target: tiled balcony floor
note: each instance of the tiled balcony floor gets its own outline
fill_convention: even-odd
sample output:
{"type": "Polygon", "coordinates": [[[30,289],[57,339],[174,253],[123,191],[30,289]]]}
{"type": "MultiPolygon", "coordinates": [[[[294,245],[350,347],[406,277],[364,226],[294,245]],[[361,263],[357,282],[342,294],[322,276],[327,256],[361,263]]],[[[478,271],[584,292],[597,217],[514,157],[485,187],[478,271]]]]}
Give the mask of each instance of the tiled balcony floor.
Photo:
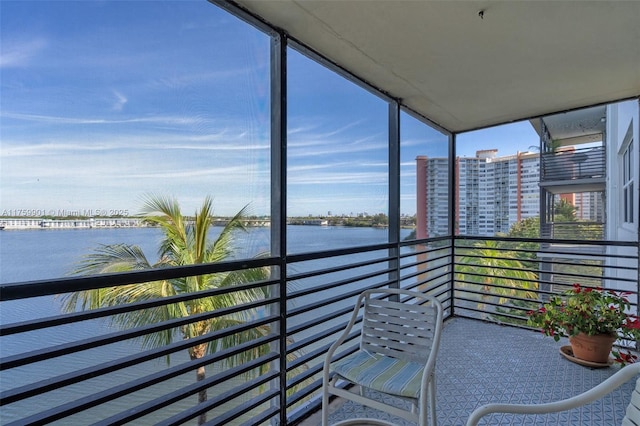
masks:
{"type": "MultiPolygon", "coordinates": [[[[587,368],[569,361],[559,353],[559,347],[568,344],[565,340],[557,342],[536,332],[460,318],[446,321],[437,366],[437,414],[439,426],[454,425],[464,425],[470,412],[478,406],[490,402],[533,403],[549,402],[570,397],[587,390],[600,383],[618,370],[618,365],[600,369],[587,368]]],[[[602,399],[578,409],[566,412],[532,416],[498,414],[485,417],[481,425],[620,425],[636,381],[632,380],[602,399]]],[[[371,417],[385,420],[398,425],[411,424],[375,410],[366,408],[350,402],[338,403],[336,407],[330,415],[330,423],[358,417],[371,417]]],[[[320,418],[318,414],[304,422],[304,426],[320,424],[320,418]]]]}

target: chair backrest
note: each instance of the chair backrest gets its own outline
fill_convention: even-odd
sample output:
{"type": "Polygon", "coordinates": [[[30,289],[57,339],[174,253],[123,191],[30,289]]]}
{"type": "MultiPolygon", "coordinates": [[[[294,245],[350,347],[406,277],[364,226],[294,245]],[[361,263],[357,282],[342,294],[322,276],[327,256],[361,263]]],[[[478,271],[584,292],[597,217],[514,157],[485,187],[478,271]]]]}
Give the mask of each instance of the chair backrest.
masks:
{"type": "Polygon", "coordinates": [[[372,353],[376,353],[402,360],[425,363],[433,350],[437,353],[441,331],[443,311],[441,304],[435,298],[419,293],[402,290],[376,290],[365,293],[364,312],[361,339],[361,349],[372,353]],[[406,302],[390,300],[388,296],[395,294],[405,297],[409,296],[413,299],[406,302]],[[377,294],[385,298],[372,297],[377,294]]]}
{"type": "Polygon", "coordinates": [[[636,382],[636,386],[632,394],[630,402],[627,407],[626,414],[622,422],[622,426],[636,426],[640,425],[640,377],[636,382]]]}

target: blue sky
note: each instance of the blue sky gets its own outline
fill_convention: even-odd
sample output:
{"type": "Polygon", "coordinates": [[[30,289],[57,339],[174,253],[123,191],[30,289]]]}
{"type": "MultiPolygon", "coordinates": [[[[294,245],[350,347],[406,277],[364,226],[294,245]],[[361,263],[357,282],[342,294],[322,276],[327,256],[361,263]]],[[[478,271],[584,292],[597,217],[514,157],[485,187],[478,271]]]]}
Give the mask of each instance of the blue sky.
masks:
{"type": "MultiPolygon", "coordinates": [[[[269,213],[269,120],[269,37],[205,1],[157,2],[36,2],[0,1],[0,211],[119,211],[138,212],[147,194],[175,196],[188,214],[194,211],[206,194],[213,196],[216,214],[231,215],[248,203],[253,214],[269,213]]],[[[288,94],[288,215],[371,213],[386,212],[387,194],[387,107],[384,101],[296,52],[289,51],[288,94]]],[[[446,137],[403,114],[401,154],[402,213],[415,214],[415,156],[447,156],[446,137]]],[[[498,148],[502,156],[537,145],[537,137],[528,123],[458,136],[458,154],[472,156],[476,149],[498,148]]]]}

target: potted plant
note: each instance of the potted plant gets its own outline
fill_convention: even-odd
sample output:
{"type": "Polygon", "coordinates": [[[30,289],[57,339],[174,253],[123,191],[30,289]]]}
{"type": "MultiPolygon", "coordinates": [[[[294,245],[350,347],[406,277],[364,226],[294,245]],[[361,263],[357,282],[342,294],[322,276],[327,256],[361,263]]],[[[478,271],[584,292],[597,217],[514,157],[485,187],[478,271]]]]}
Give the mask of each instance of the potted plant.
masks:
{"type": "Polygon", "coordinates": [[[631,305],[627,297],[629,293],[622,293],[600,288],[583,287],[578,284],[574,284],[572,289],[566,292],[561,296],[552,296],[547,303],[537,310],[528,312],[528,324],[540,328],[545,335],[553,337],[557,342],[563,334],[568,336],[573,354],[576,358],[595,363],[608,363],[610,354],[614,355],[614,361],[623,365],[634,362],[639,358],[626,349],[612,350],[614,342],[619,339],[637,342],[640,338],[640,321],[638,316],[630,313],[631,305]]]}

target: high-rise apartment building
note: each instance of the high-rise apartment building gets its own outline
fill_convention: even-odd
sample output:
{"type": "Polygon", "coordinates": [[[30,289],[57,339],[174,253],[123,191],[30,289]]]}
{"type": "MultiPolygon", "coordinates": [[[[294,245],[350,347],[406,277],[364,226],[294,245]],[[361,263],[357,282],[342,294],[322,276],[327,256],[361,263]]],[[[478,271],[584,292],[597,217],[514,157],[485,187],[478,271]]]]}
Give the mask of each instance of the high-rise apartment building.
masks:
{"type": "MultiPolygon", "coordinates": [[[[497,156],[498,150],[478,150],[475,157],[457,157],[454,167],[457,185],[455,189],[455,234],[472,235],[494,235],[499,232],[507,233],[512,225],[523,219],[539,215],[539,154],[530,152],[501,157],[497,156]]],[[[416,159],[417,165],[417,189],[418,193],[417,220],[417,238],[423,238],[447,234],[449,227],[449,217],[446,200],[448,189],[448,158],[430,158],[421,156],[416,159]]]]}
{"type": "Polygon", "coordinates": [[[442,235],[448,235],[449,225],[449,214],[448,210],[449,202],[449,163],[448,158],[429,158],[424,156],[420,156],[416,158],[417,168],[417,225],[416,232],[417,238],[424,238],[442,235]]]}

